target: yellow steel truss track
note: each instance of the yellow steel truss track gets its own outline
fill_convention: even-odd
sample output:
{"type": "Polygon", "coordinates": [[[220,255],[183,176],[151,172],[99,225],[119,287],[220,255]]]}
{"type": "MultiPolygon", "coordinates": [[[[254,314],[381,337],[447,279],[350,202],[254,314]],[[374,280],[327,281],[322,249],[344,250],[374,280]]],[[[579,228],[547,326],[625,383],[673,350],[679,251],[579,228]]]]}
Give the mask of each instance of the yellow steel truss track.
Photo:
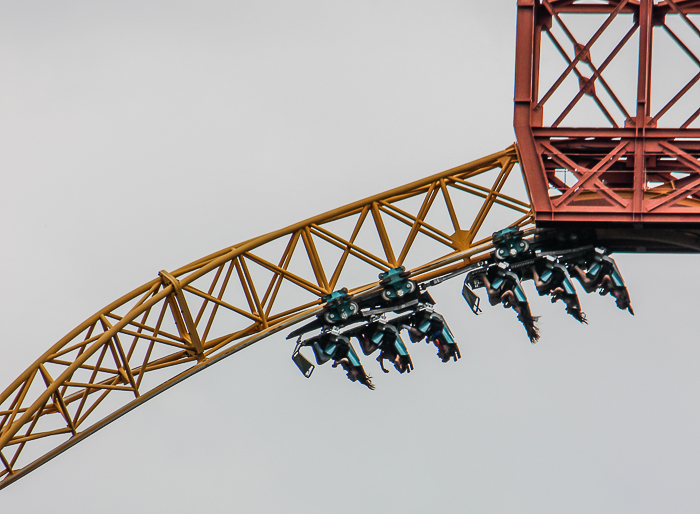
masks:
{"type": "Polygon", "coordinates": [[[344,286],[354,293],[375,286],[377,272],[405,265],[415,280],[422,281],[444,275],[482,258],[491,248],[491,231],[510,225],[532,225],[532,210],[519,173],[511,173],[518,162],[517,148],[513,146],[504,151],[366,199],[230,247],[171,272],[161,271],[159,276],[97,312],[50,348],[0,394],[0,488],[4,487],[157,394],[231,354],[319,312],[322,297],[344,286]],[[347,276],[357,281],[353,284],[342,282],[347,276]],[[489,228],[487,218],[497,223],[489,228]]]}

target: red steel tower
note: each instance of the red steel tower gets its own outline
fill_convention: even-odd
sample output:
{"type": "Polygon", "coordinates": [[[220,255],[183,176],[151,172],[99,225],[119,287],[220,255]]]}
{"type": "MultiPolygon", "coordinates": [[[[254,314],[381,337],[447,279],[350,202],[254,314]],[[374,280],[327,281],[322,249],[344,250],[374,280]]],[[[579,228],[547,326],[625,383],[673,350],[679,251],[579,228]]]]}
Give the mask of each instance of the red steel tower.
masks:
{"type": "Polygon", "coordinates": [[[614,248],[641,251],[699,251],[700,239],[695,228],[700,226],[700,102],[700,31],[692,15],[700,12],[700,0],[518,0],[514,111],[514,126],[524,172],[538,227],[588,227],[614,248]],[[544,75],[559,65],[556,74],[544,75]]]}

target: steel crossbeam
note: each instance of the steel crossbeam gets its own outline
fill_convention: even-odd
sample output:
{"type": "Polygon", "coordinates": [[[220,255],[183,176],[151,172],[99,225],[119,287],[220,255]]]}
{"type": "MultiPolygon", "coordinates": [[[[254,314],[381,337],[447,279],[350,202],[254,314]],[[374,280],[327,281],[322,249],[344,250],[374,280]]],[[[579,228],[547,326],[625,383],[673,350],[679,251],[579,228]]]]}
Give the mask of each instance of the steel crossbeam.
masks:
{"type": "Polygon", "coordinates": [[[676,228],[700,224],[700,197],[698,191],[700,156],[700,60],[695,50],[700,42],[700,2],[693,0],[611,0],[604,2],[585,0],[518,0],[514,124],[517,140],[538,226],[555,226],[559,223],[659,223],[676,228]],[[665,38],[685,55],[687,68],[694,71],[691,80],[674,85],[669,98],[652,107],[653,88],[668,88],[672,77],[651,77],[656,38],[665,38]],[[626,90],[603,78],[617,66],[629,65],[629,49],[634,49],[637,67],[636,81],[626,90]],[[586,37],[577,36],[573,28],[584,18],[598,20],[598,28],[586,37]],[[555,69],[559,62],[561,71],[550,85],[546,85],[541,71],[555,69]],[[626,105],[621,99],[629,96],[635,87],[634,105],[626,105]]]}

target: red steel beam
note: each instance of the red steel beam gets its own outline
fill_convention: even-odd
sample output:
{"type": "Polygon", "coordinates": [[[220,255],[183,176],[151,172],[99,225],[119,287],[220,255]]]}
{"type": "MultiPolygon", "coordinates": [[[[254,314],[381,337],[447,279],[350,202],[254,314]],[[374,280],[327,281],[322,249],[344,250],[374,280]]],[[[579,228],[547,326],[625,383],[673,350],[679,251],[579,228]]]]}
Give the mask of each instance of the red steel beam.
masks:
{"type": "Polygon", "coordinates": [[[514,127],[527,187],[534,207],[536,222],[541,225],[576,222],[629,224],[650,223],[667,226],[700,226],[700,114],[700,59],[690,49],[697,46],[700,34],[700,0],[610,0],[604,3],[591,0],[518,0],[514,105],[514,127]],[[693,67],[693,79],[678,88],[663,105],[652,105],[652,62],[665,56],[654,56],[654,38],[662,33],[689,57],[688,66],[693,67]],[[624,107],[618,98],[625,98],[603,76],[620,61],[618,54],[623,49],[635,51],[637,63],[635,106],[624,107]],[[573,115],[584,97],[593,100],[589,110],[599,109],[602,126],[587,126],[585,122],[578,123],[573,115]],[[588,40],[575,40],[577,19],[598,13],[599,25],[588,40]],[[666,114],[682,100],[693,102],[679,122],[667,122],[666,114]],[[540,84],[541,69],[552,70],[554,65],[564,70],[551,85],[540,84]],[[682,35],[665,24],[672,18],[686,26],[682,35]],[[569,98],[572,77],[580,85],[577,94],[569,98]],[[545,44],[551,44],[554,51],[544,54],[540,51],[545,44]],[[557,62],[545,62],[543,55],[555,55],[557,62]]]}

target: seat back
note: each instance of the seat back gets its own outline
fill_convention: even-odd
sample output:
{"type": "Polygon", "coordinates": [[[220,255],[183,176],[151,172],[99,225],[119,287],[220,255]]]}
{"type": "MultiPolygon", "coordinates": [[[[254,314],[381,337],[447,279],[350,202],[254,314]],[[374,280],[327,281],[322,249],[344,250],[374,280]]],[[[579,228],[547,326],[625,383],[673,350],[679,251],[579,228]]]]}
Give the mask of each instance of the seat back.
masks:
{"type": "Polygon", "coordinates": [[[359,358],[351,344],[348,346],[347,357],[349,361],[350,361],[351,365],[357,367],[361,367],[361,364],[359,358]]]}
{"type": "Polygon", "coordinates": [[[408,356],[408,352],[406,347],[401,338],[397,335],[394,341],[394,345],[397,352],[400,356],[408,356]]]}

